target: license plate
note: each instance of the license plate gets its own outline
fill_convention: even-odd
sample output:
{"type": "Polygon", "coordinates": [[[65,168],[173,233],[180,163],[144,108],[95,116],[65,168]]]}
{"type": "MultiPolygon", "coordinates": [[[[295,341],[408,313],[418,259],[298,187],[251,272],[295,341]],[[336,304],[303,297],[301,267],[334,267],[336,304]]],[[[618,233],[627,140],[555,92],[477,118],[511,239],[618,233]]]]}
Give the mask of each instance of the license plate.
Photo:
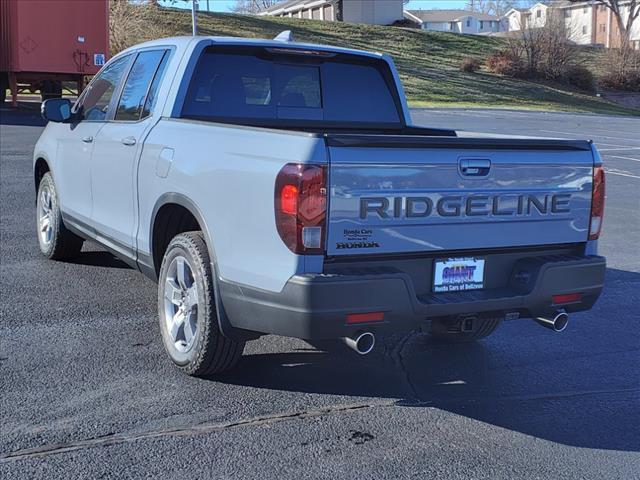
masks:
{"type": "Polygon", "coordinates": [[[452,258],[436,260],[434,265],[433,293],[475,290],[484,288],[484,275],[485,259],[472,257],[466,257],[462,258],[452,258]]]}

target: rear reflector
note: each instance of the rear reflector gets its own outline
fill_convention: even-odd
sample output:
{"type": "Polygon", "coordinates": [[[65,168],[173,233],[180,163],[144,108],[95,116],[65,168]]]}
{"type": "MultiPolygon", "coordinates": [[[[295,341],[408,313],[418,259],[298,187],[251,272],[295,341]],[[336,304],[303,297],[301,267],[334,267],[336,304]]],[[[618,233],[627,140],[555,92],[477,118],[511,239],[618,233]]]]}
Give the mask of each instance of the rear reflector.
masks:
{"type": "Polygon", "coordinates": [[[605,204],[605,174],[603,166],[594,167],[593,176],[592,202],[591,209],[591,216],[589,234],[588,240],[595,240],[599,238],[602,228],[603,217],[605,204]]]}
{"type": "Polygon", "coordinates": [[[348,314],[346,318],[346,324],[355,324],[373,322],[384,321],[384,312],[370,312],[368,313],[360,313],[348,314]]]}
{"type": "Polygon", "coordinates": [[[555,305],[559,305],[580,302],[582,297],[582,293],[571,293],[573,294],[553,295],[552,298],[552,303],[555,305]]]}

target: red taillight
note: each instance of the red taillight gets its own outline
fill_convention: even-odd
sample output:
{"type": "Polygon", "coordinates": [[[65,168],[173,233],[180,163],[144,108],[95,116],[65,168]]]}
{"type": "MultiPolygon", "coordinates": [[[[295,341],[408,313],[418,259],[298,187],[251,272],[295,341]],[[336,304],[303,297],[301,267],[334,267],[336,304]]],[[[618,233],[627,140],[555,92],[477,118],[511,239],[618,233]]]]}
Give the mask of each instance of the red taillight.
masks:
{"type": "Polygon", "coordinates": [[[591,208],[591,215],[589,233],[589,240],[595,240],[599,238],[602,228],[605,203],[605,174],[603,166],[598,166],[594,167],[593,176],[592,201],[591,208]]]}
{"type": "Polygon", "coordinates": [[[281,203],[282,212],[289,215],[295,215],[297,212],[297,206],[298,188],[293,185],[286,185],[282,188],[280,197],[281,203]]]}
{"type": "Polygon", "coordinates": [[[275,192],[275,208],[276,224],[279,235],[290,250],[297,254],[312,253],[324,253],[324,246],[326,211],[326,167],[317,165],[293,164],[286,164],[276,177],[275,192]]]}
{"type": "Polygon", "coordinates": [[[582,293],[571,293],[573,294],[552,295],[552,304],[556,305],[560,305],[580,302],[582,297],[582,293]]]}
{"type": "Polygon", "coordinates": [[[354,313],[346,315],[346,324],[354,324],[384,321],[384,312],[369,312],[367,313],[354,313]]]}

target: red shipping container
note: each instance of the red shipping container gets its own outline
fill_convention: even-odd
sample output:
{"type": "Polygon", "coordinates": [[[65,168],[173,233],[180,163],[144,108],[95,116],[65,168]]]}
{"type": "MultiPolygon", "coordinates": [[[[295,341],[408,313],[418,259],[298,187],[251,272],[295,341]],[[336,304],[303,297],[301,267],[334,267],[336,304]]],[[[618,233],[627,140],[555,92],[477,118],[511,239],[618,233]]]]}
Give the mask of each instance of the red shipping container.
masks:
{"type": "Polygon", "coordinates": [[[12,82],[33,84],[39,89],[44,81],[59,82],[65,80],[79,80],[82,76],[95,74],[108,58],[109,49],[108,0],[0,0],[0,76],[4,76],[11,86],[12,82]]]}

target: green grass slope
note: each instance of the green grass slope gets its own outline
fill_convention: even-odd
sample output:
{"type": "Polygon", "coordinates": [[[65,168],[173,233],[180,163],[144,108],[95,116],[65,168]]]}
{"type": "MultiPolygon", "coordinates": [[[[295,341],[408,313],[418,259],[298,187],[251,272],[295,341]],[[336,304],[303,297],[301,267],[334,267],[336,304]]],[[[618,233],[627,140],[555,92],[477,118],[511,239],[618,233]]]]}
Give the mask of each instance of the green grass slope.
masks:
{"type": "MultiPolygon", "coordinates": [[[[562,85],[544,84],[507,78],[481,71],[477,73],[464,73],[459,70],[460,60],[466,56],[473,56],[483,60],[494,51],[501,48],[503,40],[495,38],[422,31],[415,29],[315,21],[309,20],[251,16],[245,15],[199,13],[199,34],[230,36],[272,38],[283,30],[292,30],[297,41],[334,45],[387,53],[393,57],[401,76],[411,106],[450,106],[508,108],[524,108],[616,114],[640,114],[638,110],[626,109],[593,96],[585,94],[562,85]]],[[[173,9],[149,9],[149,21],[165,34],[183,35],[191,32],[190,12],[173,9]]]]}

